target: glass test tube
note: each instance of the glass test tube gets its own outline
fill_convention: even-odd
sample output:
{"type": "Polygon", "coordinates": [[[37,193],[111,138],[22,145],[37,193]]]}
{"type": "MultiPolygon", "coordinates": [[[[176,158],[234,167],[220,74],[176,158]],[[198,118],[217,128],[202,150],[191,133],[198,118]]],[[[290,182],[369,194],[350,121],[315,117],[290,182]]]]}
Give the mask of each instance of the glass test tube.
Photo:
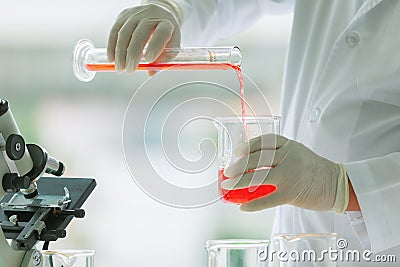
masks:
{"type": "MultiPolygon", "coordinates": [[[[198,47],[176,48],[164,48],[162,55],[162,60],[159,59],[154,62],[148,62],[142,56],[137,69],[140,70],[156,70],[154,71],[164,70],[169,68],[183,70],[203,70],[226,69],[238,69],[241,64],[241,53],[239,48],[234,45],[229,47],[198,47]]],[[[115,71],[115,65],[107,60],[107,55],[106,48],[96,48],[90,40],[85,39],[78,41],[75,48],[73,58],[73,71],[76,78],[82,81],[87,82],[91,81],[94,77],[96,72],[106,72],[115,71]]]]}

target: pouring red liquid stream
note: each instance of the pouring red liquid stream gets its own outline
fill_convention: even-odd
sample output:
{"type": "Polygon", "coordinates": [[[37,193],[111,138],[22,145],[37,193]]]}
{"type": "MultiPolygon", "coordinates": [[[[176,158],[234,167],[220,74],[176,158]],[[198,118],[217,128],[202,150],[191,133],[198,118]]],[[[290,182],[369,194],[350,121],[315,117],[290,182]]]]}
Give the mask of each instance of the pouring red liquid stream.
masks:
{"type": "MultiPolygon", "coordinates": [[[[247,135],[245,117],[245,109],[244,90],[243,77],[240,66],[235,65],[227,63],[214,63],[210,64],[204,63],[165,63],[142,63],[138,64],[137,70],[146,70],[159,71],[171,68],[175,70],[226,70],[233,69],[237,74],[240,85],[241,110],[242,114],[242,122],[244,127],[245,139],[244,141],[247,141],[247,135]]],[[[101,71],[105,72],[110,71],[115,71],[115,64],[111,63],[107,63],[103,64],[85,64],[87,70],[92,71],[101,71]]]]}
{"type": "MultiPolygon", "coordinates": [[[[171,68],[175,70],[227,70],[231,69],[235,71],[239,80],[240,90],[241,109],[242,121],[244,129],[244,141],[248,141],[246,122],[245,118],[246,114],[245,108],[244,85],[242,72],[240,66],[227,63],[214,63],[210,64],[202,63],[140,63],[137,68],[137,70],[146,70],[159,71],[171,68]]],[[[233,203],[240,204],[262,197],[274,192],[278,188],[274,185],[264,184],[241,189],[230,190],[222,189],[221,186],[222,181],[228,179],[223,173],[224,169],[218,169],[218,179],[219,191],[225,201],[233,203]]],[[[90,71],[115,71],[115,64],[111,63],[107,63],[105,64],[86,64],[86,68],[90,71]]],[[[248,172],[257,171],[258,170],[252,170],[248,172]]]]}

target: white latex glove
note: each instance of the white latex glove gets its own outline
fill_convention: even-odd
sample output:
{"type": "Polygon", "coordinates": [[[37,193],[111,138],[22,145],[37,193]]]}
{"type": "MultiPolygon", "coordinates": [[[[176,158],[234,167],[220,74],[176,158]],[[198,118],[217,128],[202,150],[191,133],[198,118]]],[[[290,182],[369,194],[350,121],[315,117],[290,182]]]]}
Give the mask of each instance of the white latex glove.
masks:
{"type": "Polygon", "coordinates": [[[144,1],[143,5],[126,9],[120,13],[111,29],[108,40],[107,50],[108,60],[115,63],[117,72],[125,71],[132,72],[136,69],[143,54],[144,47],[148,44],[145,55],[147,61],[151,62],[159,58],[164,47],[179,47],[181,40],[180,25],[182,22],[182,17],[180,7],[172,0],[155,0],[151,1],[144,1]]]}
{"type": "Polygon", "coordinates": [[[237,161],[226,169],[224,175],[230,178],[222,183],[223,189],[232,189],[245,188],[251,185],[269,184],[273,184],[277,186],[277,190],[271,194],[254,200],[241,205],[241,210],[246,211],[256,211],[281,205],[288,204],[307,209],[318,211],[333,211],[339,213],[343,213],[348,206],[349,194],[348,180],[347,175],[342,165],[330,161],[316,154],[302,144],[279,135],[271,134],[267,134],[250,140],[250,141],[241,145],[235,150],[235,154],[242,157],[237,161]],[[265,168],[252,172],[247,172],[258,168],[265,168]],[[273,167],[268,169],[265,167],[273,167]]]}

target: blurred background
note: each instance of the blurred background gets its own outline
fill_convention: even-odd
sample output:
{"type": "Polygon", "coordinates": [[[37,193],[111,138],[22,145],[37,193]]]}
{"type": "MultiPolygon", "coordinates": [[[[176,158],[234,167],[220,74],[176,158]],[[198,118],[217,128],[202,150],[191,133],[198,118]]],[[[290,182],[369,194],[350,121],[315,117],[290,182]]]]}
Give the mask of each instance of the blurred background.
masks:
{"type": "MultiPolygon", "coordinates": [[[[82,38],[90,39],[99,47],[105,47],[109,30],[116,17],[122,9],[138,4],[139,1],[99,1],[89,0],[81,1],[72,0],[2,1],[0,11],[0,97],[9,101],[21,131],[28,142],[41,144],[54,156],[65,163],[67,167],[66,176],[96,177],[98,185],[84,206],[87,214],[85,219],[75,219],[67,229],[67,238],[50,245],[51,249],[96,249],[96,267],[116,266],[206,266],[207,260],[204,246],[206,239],[251,238],[269,239],[274,214],[271,210],[254,213],[241,213],[237,206],[218,202],[195,209],[180,209],[164,205],[154,200],[141,191],[134,182],[125,164],[122,146],[122,127],[124,115],[131,97],[147,77],[146,72],[137,72],[131,75],[110,73],[99,73],[91,83],[84,83],[77,80],[72,74],[72,53],[75,43],[82,38]]],[[[228,39],[219,41],[216,45],[236,45],[241,48],[243,60],[242,71],[257,84],[267,99],[274,115],[279,115],[280,91],[286,50],[291,26],[292,14],[264,17],[247,30],[228,39]]],[[[208,181],[217,179],[216,169],[206,173],[208,181]]],[[[193,138],[202,138],[202,131],[190,131],[193,138]]],[[[249,91],[246,95],[249,102],[258,100],[249,91]]],[[[178,77],[179,73],[171,72],[170,80],[178,77]]],[[[238,83],[232,75],[232,84],[238,83]]],[[[134,149],[135,142],[127,149],[134,149]]],[[[200,110],[208,107],[194,107],[200,110]]]]}

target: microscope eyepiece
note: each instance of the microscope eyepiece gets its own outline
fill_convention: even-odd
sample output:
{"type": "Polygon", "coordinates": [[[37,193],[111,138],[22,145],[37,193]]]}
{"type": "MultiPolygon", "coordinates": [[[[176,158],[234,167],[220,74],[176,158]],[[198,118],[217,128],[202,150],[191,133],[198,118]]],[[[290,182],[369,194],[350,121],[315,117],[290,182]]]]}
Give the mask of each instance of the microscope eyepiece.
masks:
{"type": "Polygon", "coordinates": [[[46,172],[47,173],[57,176],[62,176],[64,173],[65,169],[65,165],[61,162],[54,159],[55,158],[48,157],[47,167],[46,172]],[[50,163],[50,161],[54,161],[54,163],[50,163]],[[49,167],[51,166],[55,166],[55,168],[49,167]]]}

